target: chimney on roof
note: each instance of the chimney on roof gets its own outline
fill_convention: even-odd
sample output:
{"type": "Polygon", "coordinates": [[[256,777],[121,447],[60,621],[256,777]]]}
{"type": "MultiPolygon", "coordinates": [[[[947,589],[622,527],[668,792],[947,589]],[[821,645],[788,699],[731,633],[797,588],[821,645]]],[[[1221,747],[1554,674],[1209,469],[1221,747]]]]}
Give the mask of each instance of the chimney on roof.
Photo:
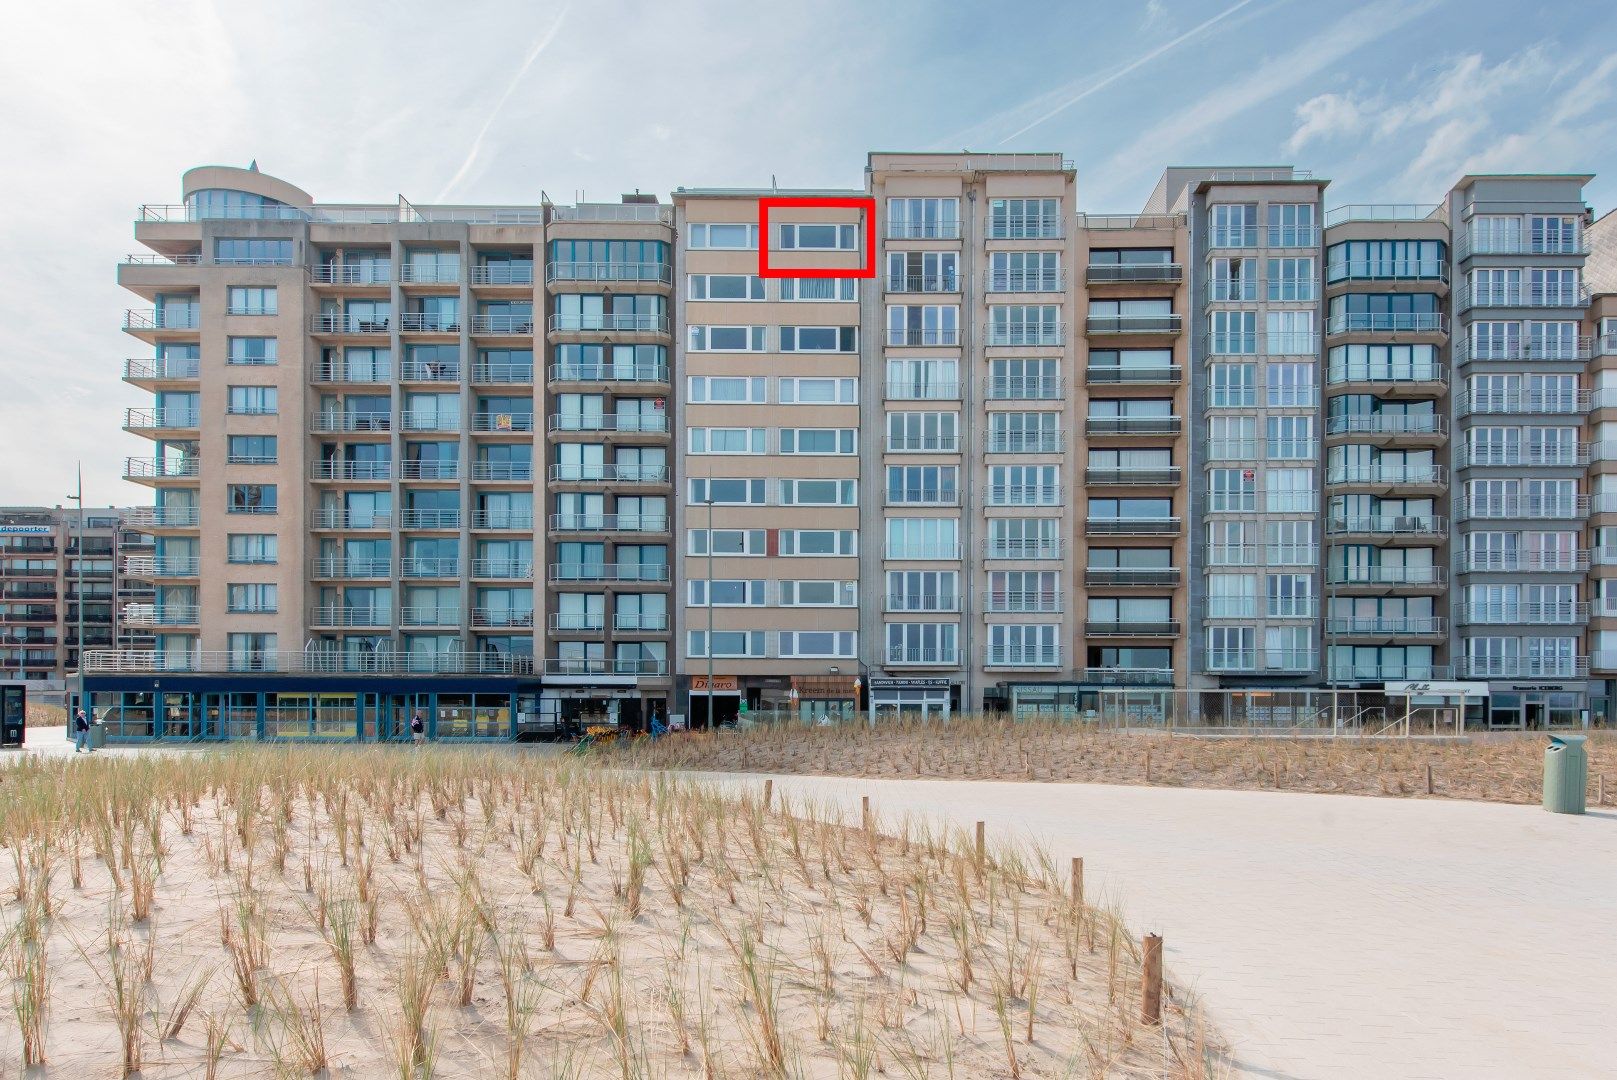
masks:
{"type": "Polygon", "coordinates": [[[255,173],[260,172],[258,164],[255,157],[249,164],[248,171],[255,173]]]}
{"type": "Polygon", "coordinates": [[[632,194],[621,194],[621,202],[624,204],[656,204],[659,198],[654,194],[641,194],[638,190],[632,194]]]}

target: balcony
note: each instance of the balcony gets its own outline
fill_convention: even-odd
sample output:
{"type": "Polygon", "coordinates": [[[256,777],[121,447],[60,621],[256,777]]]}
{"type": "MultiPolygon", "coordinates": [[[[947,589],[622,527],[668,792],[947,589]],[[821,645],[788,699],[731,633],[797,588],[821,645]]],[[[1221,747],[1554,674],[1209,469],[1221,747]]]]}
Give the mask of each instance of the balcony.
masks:
{"type": "Polygon", "coordinates": [[[472,431],[480,433],[529,433],[533,431],[535,414],[531,412],[519,412],[501,413],[479,412],[472,415],[472,431]]]}
{"type": "Polygon", "coordinates": [[[549,465],[547,478],[553,483],[575,483],[652,484],[663,485],[669,483],[669,470],[667,466],[655,465],[631,465],[564,463],[549,465]]]}
{"type": "Polygon", "coordinates": [[[1135,586],[1177,586],[1181,578],[1180,568],[1132,568],[1110,567],[1085,567],[1084,580],[1086,586],[1126,587],[1135,586]]]}
{"type": "Polygon", "coordinates": [[[200,461],[197,457],[165,458],[127,457],[124,462],[123,475],[125,480],[137,483],[171,482],[199,478],[200,461]]]}
{"type": "Polygon", "coordinates": [[[155,331],[197,331],[200,327],[201,317],[198,308],[188,305],[179,305],[172,309],[127,309],[124,314],[123,329],[138,336],[155,331]]]}
{"type": "Polygon", "coordinates": [[[530,314],[476,314],[471,317],[471,333],[476,336],[531,336],[534,331],[534,317],[530,314]]]}
{"type": "Polygon", "coordinates": [[[1579,443],[1559,446],[1499,446],[1465,445],[1456,447],[1455,454],[1457,467],[1579,467],[1588,465],[1591,458],[1591,447],[1587,444],[1579,443]]]}
{"type": "Polygon", "coordinates": [[[1107,667],[1082,669],[1081,677],[1083,682],[1108,686],[1172,686],[1174,679],[1173,668],[1131,668],[1107,667]]]}
{"type": "Polygon", "coordinates": [[[1331,284],[1350,281],[1376,282],[1391,281],[1413,281],[1445,284],[1449,282],[1449,270],[1447,262],[1441,259],[1349,259],[1329,262],[1326,267],[1326,283],[1331,284]]]}
{"type": "Polygon", "coordinates": [[[460,462],[452,460],[407,460],[399,463],[399,475],[401,479],[415,481],[437,481],[442,482],[457,481],[461,475],[460,462]]]}
{"type": "Polygon", "coordinates": [[[1587,550],[1557,550],[1535,551],[1528,550],[1488,551],[1467,550],[1461,554],[1461,572],[1468,573],[1581,573],[1588,571],[1592,563],[1591,552],[1587,550]]]}
{"type": "Polygon", "coordinates": [[[530,561],[515,559],[474,559],[471,564],[471,576],[475,579],[518,580],[531,580],[533,576],[533,566],[530,561]]]}
{"type": "Polygon", "coordinates": [[[1091,486],[1161,486],[1178,485],[1182,470],[1178,467],[1160,468],[1097,469],[1092,467],[1085,470],[1085,484],[1091,486]]]}
{"type": "Polygon", "coordinates": [[[613,616],[613,628],[615,632],[632,634],[665,633],[669,628],[669,619],[666,613],[633,613],[619,612],[613,616]]]}
{"type": "Polygon", "coordinates": [[[885,445],[886,453],[960,453],[960,435],[900,435],[888,434],[885,445]]]}
{"type": "Polygon", "coordinates": [[[1566,497],[1506,496],[1478,499],[1455,498],[1454,513],[1458,520],[1501,519],[1544,520],[1580,520],[1588,515],[1591,500],[1587,494],[1566,497]]]}
{"type": "Polygon", "coordinates": [[[985,396],[992,400],[1060,400],[1064,397],[1063,382],[1060,376],[1034,376],[1013,376],[987,377],[984,382],[985,396]]]}
{"type": "Polygon", "coordinates": [[[1328,584],[1345,587],[1366,586],[1380,588],[1403,587],[1419,588],[1444,587],[1447,581],[1447,570],[1439,566],[1361,565],[1348,566],[1333,564],[1326,568],[1325,576],[1328,584]]]}
{"type": "Polygon", "coordinates": [[[885,292],[890,293],[924,294],[955,293],[960,292],[960,278],[958,274],[950,273],[931,275],[889,274],[885,278],[885,292]]]}
{"type": "Polygon", "coordinates": [[[505,608],[474,607],[471,611],[471,627],[482,629],[495,628],[501,629],[518,628],[531,628],[534,624],[534,614],[532,610],[516,610],[505,608]]]}
{"type": "Polygon", "coordinates": [[[665,565],[653,565],[618,563],[563,563],[550,565],[548,580],[553,583],[574,582],[664,582],[669,581],[669,567],[665,565]]]}
{"type": "Polygon", "coordinates": [[[127,556],[124,561],[124,572],[130,576],[148,579],[165,578],[189,578],[198,576],[200,569],[200,559],[195,557],[155,556],[127,556]]]}
{"type": "Polygon", "coordinates": [[[1588,411],[1592,402],[1592,392],[1587,389],[1525,391],[1521,390],[1469,391],[1459,393],[1457,407],[1460,415],[1522,414],[1579,415],[1588,411]]]}
{"type": "Polygon", "coordinates": [[[1457,621],[1462,624],[1507,625],[1582,625],[1589,618],[1589,604],[1580,602],[1524,603],[1506,602],[1460,603],[1457,621]]]}
{"type": "Polygon", "coordinates": [[[1059,216],[1036,215],[1003,217],[998,219],[990,218],[986,224],[985,235],[987,240],[1018,240],[1029,239],[1058,240],[1064,238],[1063,219],[1059,216]]]}
{"type": "Polygon", "coordinates": [[[388,609],[372,607],[346,607],[339,605],[319,605],[311,611],[311,625],[319,627],[375,627],[384,628],[391,626],[391,613],[388,609]]]}
{"type": "Polygon", "coordinates": [[[549,383],[607,383],[611,382],[665,384],[669,383],[669,370],[666,365],[608,364],[597,365],[583,364],[551,365],[548,372],[549,383]]]}
{"type": "Polygon", "coordinates": [[[388,335],[392,328],[392,317],[388,314],[363,315],[338,313],[321,313],[310,316],[310,333],[317,336],[373,335],[388,335]]]}
{"type": "Polygon", "coordinates": [[[454,579],[460,576],[460,560],[456,557],[406,557],[401,562],[401,576],[405,578],[418,579],[454,579]]]}
{"type": "Polygon", "coordinates": [[[932,221],[917,221],[895,220],[890,218],[886,220],[885,239],[895,239],[958,240],[961,236],[960,222],[956,220],[932,221]]]}
{"type": "Polygon", "coordinates": [[[1441,537],[1447,534],[1447,521],[1444,517],[1433,515],[1364,515],[1351,517],[1329,517],[1327,523],[1327,534],[1334,536],[1354,536],[1420,537],[1424,536],[1441,537]]]}
{"type": "Polygon", "coordinates": [[[1085,329],[1087,335],[1178,334],[1182,329],[1182,316],[1178,314],[1163,315],[1138,315],[1090,316],[1086,318],[1085,329]]]}
{"type": "Polygon", "coordinates": [[[200,509],[194,506],[176,506],[172,507],[141,507],[133,508],[125,514],[123,520],[125,525],[136,528],[192,528],[198,526],[200,519],[200,509]]]}
{"type": "Polygon", "coordinates": [[[571,282],[615,282],[672,285],[672,267],[669,263],[649,262],[609,262],[551,262],[546,265],[546,283],[571,282]]]}
{"type": "Polygon", "coordinates": [[[393,575],[392,559],[386,558],[348,558],[334,556],[315,559],[311,568],[313,577],[320,579],[354,580],[359,579],[390,579],[393,575]]]}
{"type": "Polygon", "coordinates": [[[1517,656],[1495,657],[1465,656],[1456,661],[1456,674],[1461,677],[1478,678],[1586,678],[1589,673],[1589,658],[1585,656],[1526,658],[1517,656]]]}
{"type": "Polygon", "coordinates": [[[1085,621],[1083,631],[1085,636],[1102,637],[1177,637],[1181,631],[1181,624],[1177,621],[1154,621],[1094,622],[1085,621]]]}
{"type": "Polygon", "coordinates": [[[957,347],[960,343],[960,334],[958,328],[897,328],[889,327],[884,332],[884,344],[889,347],[957,347]]]}
{"type": "Polygon", "coordinates": [[[1332,682],[1368,682],[1445,680],[1451,677],[1452,665],[1410,663],[1382,665],[1329,661],[1327,679],[1332,682]]]}
{"type": "Polygon", "coordinates": [[[531,511],[523,510],[482,510],[472,512],[470,524],[473,530],[501,531],[531,531],[535,525],[531,511]]]}
{"type": "Polygon", "coordinates": [[[1511,284],[1475,288],[1469,283],[1461,286],[1457,299],[1457,310],[1464,311],[1473,308],[1544,308],[1564,310],[1586,308],[1590,300],[1589,288],[1581,281],[1571,288],[1554,285],[1511,284]]]}
{"type": "Polygon", "coordinates": [[[1065,452],[1065,443],[1060,431],[996,431],[988,434],[984,449],[986,453],[1005,454],[1060,454],[1065,452]]]}
{"type": "Polygon", "coordinates": [[[1183,425],[1179,416],[1137,416],[1103,417],[1089,416],[1085,422],[1086,435],[1092,436],[1145,436],[1178,435],[1183,425]]]}
{"type": "Polygon", "coordinates": [[[1085,535],[1131,536],[1136,535],[1177,535],[1182,529],[1182,520],[1176,517],[1161,518],[1085,518],[1085,535]]]}
{"type": "Polygon", "coordinates": [[[543,661],[543,673],[547,675],[644,676],[665,676],[669,673],[666,660],[656,659],[609,659],[602,657],[571,657],[567,658],[548,658],[543,661]]]}
{"type": "Polygon", "coordinates": [[[943,381],[920,383],[909,381],[889,381],[885,388],[885,400],[959,400],[961,387],[957,381],[943,381]]]}
{"type": "Polygon", "coordinates": [[[479,362],[473,365],[471,380],[473,384],[531,384],[534,379],[534,367],[530,364],[495,362],[479,362]]]}
{"type": "Polygon", "coordinates": [[[470,267],[470,284],[480,286],[531,286],[534,282],[534,265],[530,262],[500,262],[474,265],[470,267]]]}
{"type": "Polygon", "coordinates": [[[457,261],[454,265],[441,264],[435,261],[416,264],[405,260],[398,268],[398,279],[400,283],[422,285],[457,285],[461,283],[462,277],[461,268],[457,261]]]}
{"type": "Polygon", "coordinates": [[[1327,211],[1324,218],[1325,226],[1329,228],[1354,221],[1415,221],[1435,218],[1441,207],[1436,204],[1346,204],[1327,211]]]}
{"type": "Polygon", "coordinates": [[[551,631],[567,633],[598,633],[603,631],[605,626],[605,615],[601,612],[552,612],[548,620],[548,626],[551,631]]]}
{"type": "Polygon", "coordinates": [[[123,380],[132,383],[150,383],[170,381],[188,381],[198,379],[200,374],[200,360],[196,358],[162,357],[158,358],[126,359],[123,380]]]}
{"type": "Polygon", "coordinates": [[[1259,649],[1208,649],[1206,656],[1206,671],[1213,673],[1311,673],[1319,668],[1319,656],[1313,650],[1259,649]]]}
{"type": "Polygon", "coordinates": [[[957,648],[907,648],[888,646],[883,655],[883,663],[889,667],[932,666],[943,666],[954,667],[959,665],[959,654],[957,648]]]}
{"type": "Polygon", "coordinates": [[[353,511],[330,507],[324,507],[314,510],[311,521],[311,528],[322,530],[388,531],[393,525],[393,515],[387,512],[353,511]]]}
{"type": "Polygon", "coordinates": [[[373,482],[390,480],[392,475],[392,462],[386,461],[321,460],[314,463],[311,468],[311,480],[315,482],[336,481],[360,481],[373,482]]]}
{"type": "Polygon", "coordinates": [[[890,560],[958,560],[961,556],[961,546],[957,543],[910,543],[888,542],[884,547],[883,558],[890,560]]]}
{"type": "Polygon", "coordinates": [[[1347,617],[1329,616],[1323,621],[1326,635],[1389,637],[1406,636],[1441,636],[1447,633],[1447,620],[1439,617],[1352,616],[1347,617]]]}
{"type": "Polygon", "coordinates": [[[1062,490],[1059,484],[989,484],[986,489],[986,503],[991,506],[1011,506],[1024,507],[1041,506],[1052,507],[1061,505],[1062,490]]]}
{"type": "Polygon", "coordinates": [[[391,263],[370,261],[350,264],[335,262],[322,263],[309,269],[310,281],[319,285],[386,286],[391,284],[393,276],[391,263]]]}
{"type": "Polygon", "coordinates": [[[534,476],[532,461],[492,461],[478,460],[471,464],[471,481],[476,482],[508,482],[531,483],[534,476]]]}
{"type": "Polygon", "coordinates": [[[406,382],[452,383],[458,383],[461,376],[461,366],[455,362],[417,362],[406,360],[400,367],[400,380],[406,382]]]}
{"type": "Polygon", "coordinates": [[[550,433],[569,432],[608,433],[631,435],[645,434],[664,435],[670,430],[666,411],[641,414],[553,414],[549,416],[547,429],[550,433]]]}
{"type": "Polygon", "coordinates": [[[1326,484],[1334,486],[1355,486],[1379,488],[1445,488],[1448,482],[1447,468],[1439,465],[1369,465],[1365,466],[1330,466],[1326,473],[1326,484]]]}
{"type": "Polygon", "coordinates": [[[1455,252],[1458,259],[1466,260],[1478,255],[1583,256],[1590,254],[1587,235],[1581,232],[1569,239],[1546,236],[1529,236],[1504,237],[1484,236],[1479,243],[1470,228],[1458,232],[1455,238],[1455,252]]]}
{"type": "Polygon", "coordinates": [[[637,533],[668,533],[670,519],[667,515],[655,514],[552,514],[549,518],[549,529],[553,532],[575,532],[598,533],[624,532],[637,533]]]}
{"type": "Polygon", "coordinates": [[[1177,284],[1183,280],[1183,268],[1180,264],[1164,263],[1138,264],[1102,264],[1090,263],[1086,269],[1086,282],[1091,285],[1146,283],[1177,284]]]}
{"type": "Polygon", "coordinates": [[[1258,226],[1216,226],[1208,229],[1208,243],[1210,248],[1258,248],[1260,231],[1258,226]]]}
{"type": "Polygon", "coordinates": [[[460,623],[460,607],[447,607],[406,605],[400,612],[400,625],[406,627],[458,627],[460,623]]]}
{"type": "Polygon", "coordinates": [[[547,330],[551,333],[622,333],[668,335],[669,323],[666,315],[635,313],[556,313],[549,317],[547,330]]]}
{"type": "Polygon", "coordinates": [[[1530,361],[1559,362],[1588,361],[1593,354],[1594,338],[1580,337],[1574,339],[1552,338],[1533,339],[1531,334],[1527,340],[1509,339],[1503,341],[1473,340],[1463,337],[1456,340],[1453,346],[1455,362],[1461,364],[1476,362],[1513,362],[1530,361]]]}
{"type": "Polygon", "coordinates": [[[124,429],[132,432],[199,431],[200,419],[197,412],[186,409],[153,408],[149,409],[126,409],[125,414],[124,429]]]}
{"type": "Polygon", "coordinates": [[[403,414],[400,430],[407,432],[438,433],[457,433],[462,429],[459,415],[444,415],[434,411],[414,412],[408,411],[403,414]]]}
{"type": "Polygon", "coordinates": [[[393,429],[393,417],[387,413],[347,413],[321,412],[313,415],[310,424],[311,431],[315,433],[387,433],[393,429]]]}
{"type": "Polygon", "coordinates": [[[1328,316],[1325,326],[1326,335],[1361,334],[1448,334],[1447,317],[1439,313],[1339,313],[1328,316]]]}
{"type": "MultiPolygon", "coordinates": [[[[445,673],[511,674],[532,672],[532,657],[491,653],[445,652],[425,655],[387,652],[340,654],[334,651],[300,650],[263,650],[250,652],[217,650],[166,652],[151,650],[99,650],[87,652],[85,671],[102,673],[233,672],[416,674],[445,673]]],[[[364,625],[387,626],[386,618],[377,623],[323,622],[319,616],[330,609],[318,609],[311,621],[321,626],[364,625]]]]}
{"type": "Polygon", "coordinates": [[[984,600],[984,615],[1017,614],[1060,614],[1063,610],[1062,595],[1056,592],[1003,592],[990,589],[984,600]]]}
{"type": "Polygon", "coordinates": [[[1061,647],[1052,645],[1048,646],[988,646],[985,655],[985,667],[1037,668],[1056,668],[1062,665],[1061,647]]]}
{"type": "Polygon", "coordinates": [[[1022,326],[990,325],[984,330],[986,346],[1037,347],[1060,347],[1065,344],[1067,328],[1065,324],[1022,326]]]}
{"type": "Polygon", "coordinates": [[[1324,423],[1326,436],[1359,436],[1388,437],[1406,436],[1444,438],[1448,431],[1448,419],[1440,414],[1371,413],[1367,414],[1329,416],[1324,423]]]}
{"type": "Polygon", "coordinates": [[[1176,385],[1182,381],[1182,368],[1177,365],[1162,366],[1088,366],[1085,370],[1085,383],[1091,385],[1176,385]]]}
{"type": "Polygon", "coordinates": [[[920,594],[909,593],[907,594],[888,594],[885,598],[883,611],[889,613],[916,614],[933,614],[956,613],[960,612],[960,600],[959,595],[927,593],[920,594]]]}
{"type": "Polygon", "coordinates": [[[163,605],[131,604],[122,609],[123,622],[129,626],[161,628],[166,627],[193,627],[199,625],[200,610],[197,604],[167,604],[163,605]]]}
{"type": "Polygon", "coordinates": [[[1062,558],[1063,546],[1061,541],[1036,539],[1024,540],[990,538],[984,541],[984,558],[994,560],[1026,561],[1047,560],[1054,560],[1062,558]]]}
{"type": "Polygon", "coordinates": [[[400,529],[442,531],[460,529],[462,517],[460,509],[404,509],[398,513],[400,529]]]}
{"type": "Polygon", "coordinates": [[[1447,370],[1439,364],[1369,364],[1336,362],[1328,365],[1327,384],[1331,386],[1364,385],[1376,388],[1374,392],[1384,397],[1406,392],[1414,396],[1439,396],[1448,382],[1447,370]]]}
{"type": "Polygon", "coordinates": [[[462,316],[458,313],[405,311],[399,315],[399,328],[402,333],[459,334],[462,326],[462,316]]]}

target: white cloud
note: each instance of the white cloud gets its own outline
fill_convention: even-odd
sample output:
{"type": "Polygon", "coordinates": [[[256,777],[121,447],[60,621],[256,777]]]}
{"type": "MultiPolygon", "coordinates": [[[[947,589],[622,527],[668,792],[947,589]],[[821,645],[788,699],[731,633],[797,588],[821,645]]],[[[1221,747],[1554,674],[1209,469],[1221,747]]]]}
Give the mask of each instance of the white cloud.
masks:
{"type": "Polygon", "coordinates": [[[1285,145],[1285,152],[1289,155],[1297,154],[1309,144],[1316,141],[1328,141],[1361,134],[1370,123],[1370,116],[1352,94],[1326,93],[1310,99],[1296,108],[1297,126],[1285,145]]]}

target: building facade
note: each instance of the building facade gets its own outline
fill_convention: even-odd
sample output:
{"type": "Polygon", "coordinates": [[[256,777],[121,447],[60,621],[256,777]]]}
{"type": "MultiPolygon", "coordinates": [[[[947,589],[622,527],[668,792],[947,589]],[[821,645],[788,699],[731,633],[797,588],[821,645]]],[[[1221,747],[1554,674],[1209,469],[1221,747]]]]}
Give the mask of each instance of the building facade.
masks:
{"type": "Polygon", "coordinates": [[[1617,586],[1617,474],[1610,467],[1617,261],[1582,198],[1587,176],[1466,176],[1437,205],[1328,207],[1328,182],[1287,166],[1168,169],[1138,215],[1081,212],[1075,165],[1058,154],[871,153],[860,189],[691,189],[603,204],[494,207],[326,204],[255,169],[201,168],[185,174],[182,205],[143,208],[121,282],[151,305],[124,320],[151,355],[125,362],[125,380],[154,395],[125,425],[152,443],[124,472],[156,497],[131,519],[153,544],[124,562],[153,592],[125,602],[151,643],[90,657],[99,705],[131,716],[128,734],[386,737],[420,711],[437,737],[500,738],[572,724],[722,723],[750,714],[806,718],[978,711],[1085,716],[1116,707],[1143,721],[1221,713],[1234,693],[1296,703],[1347,690],[1374,708],[1457,701],[1478,726],[1550,726],[1604,718],[1617,665],[1617,586]]]}

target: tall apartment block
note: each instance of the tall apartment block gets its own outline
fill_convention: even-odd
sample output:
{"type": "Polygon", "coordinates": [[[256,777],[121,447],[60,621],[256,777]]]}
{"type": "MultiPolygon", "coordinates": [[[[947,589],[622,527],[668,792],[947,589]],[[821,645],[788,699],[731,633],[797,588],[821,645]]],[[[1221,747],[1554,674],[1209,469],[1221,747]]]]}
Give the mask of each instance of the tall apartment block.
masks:
{"type": "Polygon", "coordinates": [[[112,508],[79,510],[41,507],[0,507],[0,674],[0,678],[29,681],[48,694],[65,690],[68,673],[80,670],[80,650],[143,650],[151,647],[151,635],[143,620],[153,593],[142,561],[150,557],[152,538],[124,524],[129,512],[112,508]]]}
{"type": "Polygon", "coordinates": [[[182,206],[143,208],[121,282],[152,304],[125,322],[152,355],[126,362],[126,380],[155,395],[126,425],[154,445],[125,470],[157,496],[134,520],[156,543],[131,562],[155,593],[130,609],[153,643],[87,658],[95,704],[125,735],[387,737],[419,711],[435,738],[507,738],[564,721],[640,727],[660,717],[701,725],[752,715],[802,719],[975,711],[1218,722],[1244,710],[1297,716],[1348,693],[1355,716],[1460,709],[1476,727],[1564,726],[1607,717],[1617,657],[1617,477],[1617,227],[1593,222],[1579,175],[1468,176],[1433,205],[1330,206],[1328,181],[1289,167],[1169,167],[1137,215],[1083,211],[1076,166],[1058,154],[871,153],[862,187],[834,190],[691,188],[610,204],[502,206],[328,205],[254,169],[201,168],[186,174],[182,206]]]}

